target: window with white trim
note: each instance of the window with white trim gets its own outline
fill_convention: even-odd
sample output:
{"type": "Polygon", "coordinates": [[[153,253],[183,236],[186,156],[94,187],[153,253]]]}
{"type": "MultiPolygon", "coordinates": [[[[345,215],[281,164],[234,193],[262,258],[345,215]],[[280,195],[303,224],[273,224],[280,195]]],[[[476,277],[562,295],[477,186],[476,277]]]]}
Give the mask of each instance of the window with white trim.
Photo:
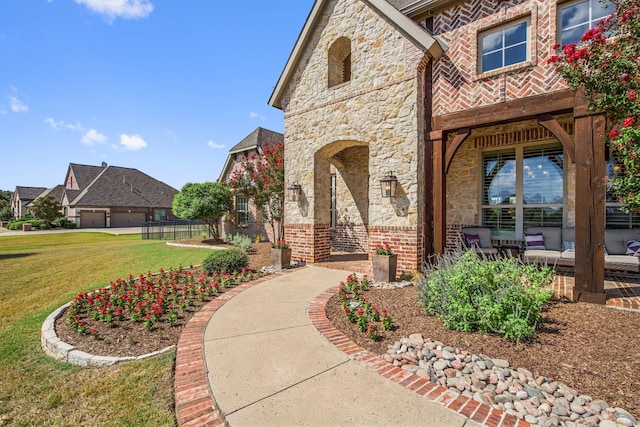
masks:
{"type": "Polygon", "coordinates": [[[609,16],[615,9],[612,3],[607,0],[603,2],[599,0],[580,0],[562,4],[558,6],[557,16],[559,33],[558,36],[558,43],[563,46],[579,43],[582,37],[588,29],[592,28],[597,26],[597,22],[609,16]]]}
{"type": "Polygon", "coordinates": [[[520,146],[507,150],[483,152],[483,169],[481,213],[482,225],[491,228],[493,237],[520,238],[529,227],[540,226],[550,226],[561,227],[563,223],[564,185],[564,157],[562,145],[554,144],[545,146],[529,147],[520,146]]]}
{"type": "Polygon", "coordinates": [[[529,19],[521,20],[496,28],[489,30],[479,34],[478,46],[479,58],[479,72],[483,73],[523,62],[529,60],[530,28],[530,23],[529,19]]]}
{"type": "Polygon", "coordinates": [[[247,198],[243,195],[238,194],[236,197],[236,220],[238,226],[247,226],[249,221],[249,215],[248,202],[247,198]]]}

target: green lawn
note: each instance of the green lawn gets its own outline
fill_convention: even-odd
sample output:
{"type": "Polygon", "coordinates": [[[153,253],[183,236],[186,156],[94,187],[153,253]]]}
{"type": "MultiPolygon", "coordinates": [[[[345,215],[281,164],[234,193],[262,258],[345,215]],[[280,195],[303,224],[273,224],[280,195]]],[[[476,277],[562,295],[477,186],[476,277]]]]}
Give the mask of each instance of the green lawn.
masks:
{"type": "Polygon", "coordinates": [[[200,264],[206,254],[203,250],[169,247],[165,242],[143,241],[139,235],[117,236],[100,233],[66,233],[57,235],[0,236],[0,425],[32,426],[47,425],[92,425],[169,426],[175,424],[172,392],[174,352],[138,362],[132,362],[105,368],[82,368],[59,362],[45,355],[40,348],[40,330],[42,323],[51,312],[74,297],[78,292],[92,290],[106,285],[112,280],[132,274],[136,275],[165,268],[200,264]]]}

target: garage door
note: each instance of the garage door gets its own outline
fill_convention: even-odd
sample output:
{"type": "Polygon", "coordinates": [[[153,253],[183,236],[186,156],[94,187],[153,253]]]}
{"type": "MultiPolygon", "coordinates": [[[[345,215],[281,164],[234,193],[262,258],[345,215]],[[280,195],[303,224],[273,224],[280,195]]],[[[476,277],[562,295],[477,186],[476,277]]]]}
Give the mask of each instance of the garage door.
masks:
{"type": "Polygon", "coordinates": [[[112,228],[121,227],[137,227],[141,225],[146,219],[146,215],[143,211],[142,213],[111,213],[111,217],[110,225],[112,228]]]}
{"type": "Polygon", "coordinates": [[[105,212],[80,212],[80,228],[106,228],[106,217],[105,212]]]}

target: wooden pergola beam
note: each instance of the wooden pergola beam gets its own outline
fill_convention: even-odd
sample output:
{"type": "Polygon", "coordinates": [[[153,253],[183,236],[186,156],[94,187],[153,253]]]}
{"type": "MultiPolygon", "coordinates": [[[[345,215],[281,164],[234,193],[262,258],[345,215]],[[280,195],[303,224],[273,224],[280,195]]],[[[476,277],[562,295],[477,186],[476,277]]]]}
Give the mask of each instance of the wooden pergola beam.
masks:
{"type": "Polygon", "coordinates": [[[452,143],[446,151],[444,169],[444,174],[448,173],[448,170],[451,162],[457,151],[462,144],[470,134],[471,130],[468,128],[464,128],[459,130],[452,143]]]}
{"type": "Polygon", "coordinates": [[[575,163],[575,143],[573,139],[551,114],[545,114],[537,117],[538,124],[552,133],[562,144],[572,163],[575,163]]]}

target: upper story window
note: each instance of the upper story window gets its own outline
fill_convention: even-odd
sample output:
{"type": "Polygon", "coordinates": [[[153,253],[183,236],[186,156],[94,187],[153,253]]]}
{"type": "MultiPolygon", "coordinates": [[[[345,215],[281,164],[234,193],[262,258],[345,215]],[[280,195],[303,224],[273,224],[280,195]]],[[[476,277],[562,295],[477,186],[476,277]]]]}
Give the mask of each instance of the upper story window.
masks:
{"type": "Polygon", "coordinates": [[[529,59],[530,29],[530,21],[527,19],[512,23],[480,33],[479,38],[479,50],[480,54],[479,61],[480,67],[480,72],[483,73],[527,61],[529,59]]]}
{"type": "Polygon", "coordinates": [[[576,44],[580,42],[582,36],[589,29],[597,26],[597,22],[611,14],[614,10],[613,4],[607,0],[602,1],[598,0],[580,0],[558,5],[558,26],[559,30],[558,39],[558,43],[564,46],[571,44],[576,44]]]}
{"type": "Polygon", "coordinates": [[[328,56],[328,87],[332,87],[349,81],[351,80],[351,40],[345,37],[341,37],[335,41],[329,49],[328,56]]]}

